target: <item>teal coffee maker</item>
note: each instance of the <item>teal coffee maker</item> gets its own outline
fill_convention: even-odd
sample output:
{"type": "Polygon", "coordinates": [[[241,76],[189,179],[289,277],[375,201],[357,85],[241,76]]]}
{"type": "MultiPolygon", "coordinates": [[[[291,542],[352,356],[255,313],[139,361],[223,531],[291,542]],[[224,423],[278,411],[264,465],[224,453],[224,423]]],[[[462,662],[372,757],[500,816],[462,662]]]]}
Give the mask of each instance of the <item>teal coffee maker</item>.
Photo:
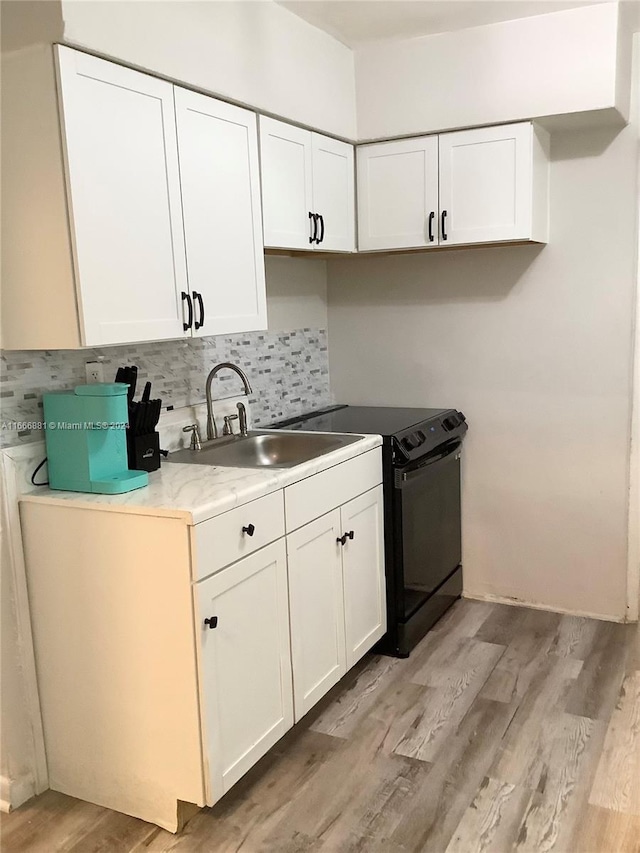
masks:
{"type": "Polygon", "coordinates": [[[43,394],[43,402],[49,485],[53,489],[109,494],[120,494],[148,485],[148,472],[128,470],[126,435],[128,420],[127,383],[98,383],[78,386],[73,390],[43,394]]]}

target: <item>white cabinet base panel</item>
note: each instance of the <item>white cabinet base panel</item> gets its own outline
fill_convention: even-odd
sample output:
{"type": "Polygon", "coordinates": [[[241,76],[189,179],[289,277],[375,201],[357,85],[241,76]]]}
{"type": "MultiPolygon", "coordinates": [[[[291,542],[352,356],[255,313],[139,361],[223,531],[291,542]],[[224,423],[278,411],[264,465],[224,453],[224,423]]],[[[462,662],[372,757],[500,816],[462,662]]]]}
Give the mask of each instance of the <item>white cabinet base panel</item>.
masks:
{"type": "Polygon", "coordinates": [[[188,529],[180,520],[91,511],[33,503],[21,506],[37,672],[43,719],[50,788],[149,821],[175,832],[179,825],[179,800],[204,806],[199,706],[191,593],[188,529]]]}

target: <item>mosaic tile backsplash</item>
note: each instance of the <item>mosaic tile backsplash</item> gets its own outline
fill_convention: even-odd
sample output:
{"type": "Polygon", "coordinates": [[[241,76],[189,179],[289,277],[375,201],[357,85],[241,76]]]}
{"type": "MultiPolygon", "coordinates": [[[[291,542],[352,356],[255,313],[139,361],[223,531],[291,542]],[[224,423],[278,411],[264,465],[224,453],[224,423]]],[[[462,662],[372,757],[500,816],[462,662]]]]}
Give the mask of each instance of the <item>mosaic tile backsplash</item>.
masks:
{"type": "MultiPolygon", "coordinates": [[[[138,398],[147,380],[152,381],[152,396],[161,398],[165,406],[177,408],[205,402],[205,378],[214,365],[228,360],[241,367],[249,378],[253,391],[249,401],[253,426],[257,427],[331,404],[326,329],[305,329],[288,332],[253,332],[234,335],[73,351],[3,351],[0,375],[0,403],[1,413],[0,448],[43,439],[41,430],[27,427],[42,420],[42,392],[67,389],[86,382],[85,363],[103,358],[105,381],[113,381],[118,365],[138,365],[138,398]]],[[[214,379],[213,398],[219,399],[241,393],[242,383],[233,371],[223,371],[214,379]]]]}

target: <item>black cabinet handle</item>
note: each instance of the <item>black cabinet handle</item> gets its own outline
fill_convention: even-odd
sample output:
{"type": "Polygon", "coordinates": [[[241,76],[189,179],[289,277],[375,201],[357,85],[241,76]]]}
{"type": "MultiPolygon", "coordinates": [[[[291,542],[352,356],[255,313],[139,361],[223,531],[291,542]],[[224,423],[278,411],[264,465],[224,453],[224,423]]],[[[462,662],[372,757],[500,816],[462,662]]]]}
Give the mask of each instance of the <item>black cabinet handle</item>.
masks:
{"type": "Polygon", "coordinates": [[[201,294],[193,290],[193,299],[198,302],[200,318],[199,321],[196,318],[195,327],[196,330],[203,327],[205,318],[204,302],[201,294]]]}
{"type": "Polygon", "coordinates": [[[181,295],[184,303],[186,299],[188,307],[188,318],[187,322],[183,322],[183,330],[186,331],[192,327],[193,323],[193,306],[191,298],[189,294],[183,291],[181,295]]]}
{"type": "Polygon", "coordinates": [[[430,211],[428,219],[428,238],[429,242],[434,242],[433,226],[435,215],[435,211],[430,211]]]}
{"type": "Polygon", "coordinates": [[[347,537],[346,538],[346,534],[341,537],[338,537],[336,540],[337,543],[343,546],[345,545],[347,537]]]}
{"type": "Polygon", "coordinates": [[[317,232],[318,228],[317,215],[309,211],[310,227],[310,232],[309,243],[312,244],[317,241],[317,232]]]}
{"type": "Polygon", "coordinates": [[[448,238],[445,228],[445,224],[447,215],[447,211],[443,210],[441,214],[441,230],[442,238],[445,242],[448,238]]]}
{"type": "Polygon", "coordinates": [[[324,219],[322,215],[318,214],[318,216],[320,220],[320,225],[321,229],[319,238],[315,241],[319,244],[323,242],[325,233],[324,219]]]}
{"type": "Polygon", "coordinates": [[[353,540],[354,538],[354,531],[347,531],[349,532],[345,533],[345,537],[350,540],[353,540]]]}
{"type": "Polygon", "coordinates": [[[249,537],[253,536],[255,531],[255,527],[252,523],[247,526],[243,526],[242,528],[242,532],[247,534],[249,537]]]}
{"type": "Polygon", "coordinates": [[[211,629],[215,629],[218,623],[218,619],[217,615],[212,617],[204,619],[204,624],[208,626],[210,630],[211,629]]]}

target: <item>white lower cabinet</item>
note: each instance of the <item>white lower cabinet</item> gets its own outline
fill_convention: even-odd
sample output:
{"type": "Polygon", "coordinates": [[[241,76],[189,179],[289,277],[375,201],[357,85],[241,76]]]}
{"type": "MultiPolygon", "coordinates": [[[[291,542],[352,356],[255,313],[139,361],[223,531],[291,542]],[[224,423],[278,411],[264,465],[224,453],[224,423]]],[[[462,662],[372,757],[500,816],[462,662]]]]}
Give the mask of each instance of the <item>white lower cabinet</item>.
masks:
{"type": "Polygon", "coordinates": [[[149,821],[175,832],[182,826],[184,804],[213,805],[298,721],[385,632],[381,451],[379,447],[192,526],[182,516],[157,516],[110,505],[78,506],[66,500],[25,495],[20,506],[50,788],[149,821]]]}
{"type": "Polygon", "coordinates": [[[310,709],[384,634],[386,626],[382,499],[382,486],[377,486],[335,510],[305,525],[287,536],[295,719],[300,720],[310,709]]]}
{"type": "Polygon", "coordinates": [[[196,598],[206,763],[210,777],[207,787],[207,801],[213,803],[235,783],[293,725],[293,712],[285,541],[281,539],[198,584],[196,598]]]}
{"type": "Polygon", "coordinates": [[[302,527],[287,537],[287,547],[291,617],[292,657],[296,722],[346,673],[343,577],[339,538],[342,534],[340,511],[336,510],[302,527]]]}
{"type": "Polygon", "coordinates": [[[381,485],[350,501],[341,508],[342,530],[348,536],[342,549],[346,647],[346,668],[351,668],[386,631],[386,615],[383,518],[383,494],[381,485]]]}

